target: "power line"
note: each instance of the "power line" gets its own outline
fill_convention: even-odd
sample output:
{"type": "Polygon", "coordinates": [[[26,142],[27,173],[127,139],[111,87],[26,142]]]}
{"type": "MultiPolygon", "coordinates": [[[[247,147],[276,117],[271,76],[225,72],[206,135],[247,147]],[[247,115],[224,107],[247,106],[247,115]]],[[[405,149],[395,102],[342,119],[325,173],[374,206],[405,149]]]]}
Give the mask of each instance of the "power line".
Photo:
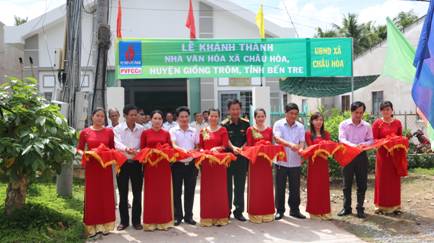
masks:
{"type": "Polygon", "coordinates": [[[296,34],[296,37],[299,37],[299,34],[298,34],[296,26],[295,26],[291,16],[287,8],[285,1],[283,1],[283,2],[287,15],[288,16],[291,23],[293,27],[296,34]]]}

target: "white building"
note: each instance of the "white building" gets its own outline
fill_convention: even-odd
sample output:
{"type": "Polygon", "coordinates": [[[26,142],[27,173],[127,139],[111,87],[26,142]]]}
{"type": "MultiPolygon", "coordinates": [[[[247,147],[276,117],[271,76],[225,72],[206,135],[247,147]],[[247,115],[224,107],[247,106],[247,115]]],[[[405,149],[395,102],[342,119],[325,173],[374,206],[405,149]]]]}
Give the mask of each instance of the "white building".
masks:
{"type": "MultiPolygon", "coordinates": [[[[111,27],[113,42],[109,51],[107,81],[109,87],[107,96],[108,106],[122,108],[123,104],[130,103],[135,104],[147,112],[157,108],[167,111],[171,110],[180,105],[189,105],[193,112],[207,109],[213,107],[219,107],[224,111],[226,100],[230,98],[239,98],[244,104],[244,112],[248,112],[248,107],[252,102],[252,87],[259,86],[260,82],[259,78],[211,78],[189,79],[163,79],[115,80],[114,70],[115,60],[114,39],[116,31],[117,0],[110,0],[110,6],[109,23],[111,27]]],[[[11,55],[23,56],[24,62],[25,77],[31,74],[31,70],[28,60],[29,55],[34,59],[34,74],[40,81],[39,90],[48,98],[53,97],[53,89],[57,81],[58,66],[64,44],[65,32],[65,16],[66,6],[63,5],[39,17],[19,26],[4,26],[4,45],[18,49],[11,55]]],[[[133,0],[122,0],[122,31],[123,37],[147,38],[189,38],[189,31],[185,26],[188,10],[188,1],[170,0],[149,1],[133,0]]],[[[256,13],[242,7],[231,1],[209,0],[193,0],[193,7],[195,11],[196,28],[199,38],[258,38],[258,31],[255,22],[256,13]]],[[[89,13],[94,7],[90,4],[82,14],[82,38],[81,61],[82,70],[81,89],[86,92],[92,92],[95,61],[94,35],[96,27],[95,14],[89,13]]],[[[279,90],[279,80],[266,78],[264,85],[270,87],[271,105],[272,111],[282,112],[284,103],[284,93],[279,90]]],[[[284,28],[266,20],[265,24],[267,37],[278,37],[287,38],[295,36],[293,30],[284,28]]],[[[19,66],[14,59],[10,64],[12,68],[2,70],[1,76],[19,70],[19,66]]]]}

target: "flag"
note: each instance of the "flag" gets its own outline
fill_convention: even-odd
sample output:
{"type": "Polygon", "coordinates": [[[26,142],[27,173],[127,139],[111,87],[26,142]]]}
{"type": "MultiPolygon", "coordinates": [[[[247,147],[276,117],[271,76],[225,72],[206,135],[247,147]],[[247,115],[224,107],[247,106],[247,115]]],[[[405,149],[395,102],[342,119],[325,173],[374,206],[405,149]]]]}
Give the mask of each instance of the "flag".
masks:
{"type": "Polygon", "coordinates": [[[264,18],[263,7],[262,3],[259,8],[258,12],[256,16],[256,24],[258,28],[260,36],[260,38],[265,38],[264,18]]]}
{"type": "Polygon", "coordinates": [[[121,30],[122,26],[122,15],[121,4],[121,0],[118,0],[118,4],[117,17],[117,38],[122,38],[122,34],[121,30]]]}
{"type": "Polygon", "coordinates": [[[412,65],[415,55],[415,50],[401,32],[388,17],[387,20],[387,53],[383,70],[383,75],[396,79],[409,84],[413,83],[414,77],[416,72],[416,68],[412,65]]]}
{"type": "Polygon", "coordinates": [[[434,123],[434,58],[431,54],[434,50],[434,31],[431,30],[434,28],[433,18],[434,8],[434,0],[431,0],[421,33],[413,64],[416,68],[416,72],[412,90],[412,96],[417,106],[425,116],[432,127],[434,123]]]}
{"type": "MultiPolygon", "coordinates": [[[[416,68],[412,65],[415,57],[415,49],[404,36],[402,32],[396,27],[392,20],[387,17],[387,53],[383,70],[383,75],[388,76],[395,79],[403,82],[409,84],[413,83],[416,72],[416,68]]],[[[427,128],[427,135],[430,140],[434,149],[434,130],[428,121],[424,116],[421,116],[427,128]]],[[[418,108],[418,114],[420,112],[418,108]]]]}
{"type": "Polygon", "coordinates": [[[186,22],[186,27],[190,29],[190,39],[195,39],[196,37],[195,21],[194,16],[192,2],[192,0],[189,0],[189,5],[188,16],[186,22]]]}

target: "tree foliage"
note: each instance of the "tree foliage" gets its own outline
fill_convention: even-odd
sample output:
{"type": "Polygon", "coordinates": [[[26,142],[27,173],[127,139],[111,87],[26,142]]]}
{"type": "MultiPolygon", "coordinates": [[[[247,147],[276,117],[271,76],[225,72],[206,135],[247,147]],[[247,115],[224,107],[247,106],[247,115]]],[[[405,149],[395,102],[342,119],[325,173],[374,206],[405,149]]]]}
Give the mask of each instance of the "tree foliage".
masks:
{"type": "Polygon", "coordinates": [[[28,22],[28,17],[24,18],[22,18],[18,16],[16,16],[14,15],[15,26],[18,26],[28,22]]]}
{"type": "Polygon", "coordinates": [[[5,208],[8,214],[12,209],[22,207],[25,201],[26,191],[29,184],[36,178],[46,175],[52,175],[60,172],[61,166],[68,161],[72,161],[74,157],[75,151],[73,145],[76,139],[75,130],[67,125],[67,121],[61,113],[58,106],[49,104],[47,100],[38,93],[36,80],[29,78],[25,80],[11,79],[0,86],[0,176],[4,177],[9,183],[5,208]]]}
{"type": "MultiPolygon", "coordinates": [[[[371,21],[364,23],[359,23],[357,14],[350,14],[344,15],[341,25],[334,24],[332,28],[328,30],[324,30],[318,27],[316,32],[315,37],[325,38],[334,37],[344,37],[353,38],[354,44],[354,56],[356,57],[380,43],[387,38],[387,29],[386,25],[375,25],[375,23],[371,21]]],[[[400,12],[393,20],[397,27],[403,30],[416,22],[418,18],[412,10],[408,12],[400,12]]]]}

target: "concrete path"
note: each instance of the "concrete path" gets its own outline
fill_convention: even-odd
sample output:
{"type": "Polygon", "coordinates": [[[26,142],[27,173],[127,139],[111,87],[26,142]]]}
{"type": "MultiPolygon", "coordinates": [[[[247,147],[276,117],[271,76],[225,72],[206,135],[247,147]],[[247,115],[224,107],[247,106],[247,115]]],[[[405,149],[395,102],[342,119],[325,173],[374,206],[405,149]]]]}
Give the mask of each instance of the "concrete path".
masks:
{"type": "MultiPolygon", "coordinates": [[[[331,222],[307,219],[305,220],[299,220],[288,216],[288,211],[283,220],[262,224],[255,224],[248,222],[240,222],[232,218],[230,224],[222,227],[204,227],[188,225],[184,223],[167,231],[161,231],[147,232],[134,230],[131,226],[123,231],[116,231],[107,236],[100,237],[96,242],[112,243],[131,242],[150,242],[155,243],[159,242],[176,243],[205,242],[227,243],[256,242],[343,242],[347,243],[354,242],[364,242],[355,236],[337,227],[331,222]]],[[[194,206],[194,219],[199,222],[199,199],[200,195],[199,180],[196,189],[196,194],[194,206]]],[[[117,225],[119,221],[119,214],[117,209],[117,225]]],[[[303,204],[300,209],[305,209],[303,204]]],[[[130,202],[132,197],[130,194],[130,202]]]]}

